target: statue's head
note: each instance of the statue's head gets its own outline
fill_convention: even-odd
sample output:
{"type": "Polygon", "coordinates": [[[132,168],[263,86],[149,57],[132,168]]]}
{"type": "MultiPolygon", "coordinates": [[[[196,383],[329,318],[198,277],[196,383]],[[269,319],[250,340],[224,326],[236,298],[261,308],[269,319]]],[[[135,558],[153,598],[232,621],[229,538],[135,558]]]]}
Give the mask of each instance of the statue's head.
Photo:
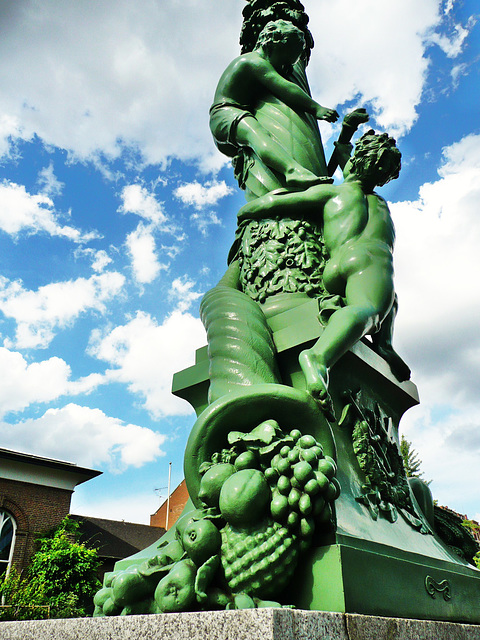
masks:
{"type": "Polygon", "coordinates": [[[311,33],[307,26],[309,19],[302,4],[297,0],[275,1],[277,0],[249,0],[243,10],[244,21],[242,27],[240,42],[242,49],[241,54],[251,52],[256,47],[259,34],[269,21],[284,20],[293,24],[302,31],[306,43],[303,54],[307,62],[310,56],[310,52],[314,45],[313,38],[311,33]]]}
{"type": "Polygon", "coordinates": [[[401,151],[397,148],[395,139],[391,137],[386,133],[376,134],[373,130],[369,130],[356,142],[354,153],[351,159],[351,164],[350,171],[363,178],[367,178],[369,182],[377,186],[381,186],[398,177],[401,167],[401,151]]]}
{"type": "Polygon", "coordinates": [[[270,53],[274,47],[285,45],[291,45],[298,50],[298,57],[305,48],[305,39],[302,31],[289,21],[279,19],[277,20],[268,22],[259,35],[255,46],[255,50],[261,47],[265,52],[270,53]]]}

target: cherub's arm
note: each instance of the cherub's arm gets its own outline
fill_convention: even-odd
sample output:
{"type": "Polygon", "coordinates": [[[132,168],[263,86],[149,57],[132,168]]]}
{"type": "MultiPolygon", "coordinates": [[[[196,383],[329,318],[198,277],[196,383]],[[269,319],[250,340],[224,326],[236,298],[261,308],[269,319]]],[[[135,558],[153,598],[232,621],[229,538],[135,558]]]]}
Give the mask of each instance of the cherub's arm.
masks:
{"type": "Polygon", "coordinates": [[[369,117],[365,109],[360,108],[353,111],[345,116],[342,124],[342,128],[338,139],[335,143],[335,148],[328,164],[327,171],[328,175],[332,176],[338,165],[343,171],[350,157],[353,146],[350,142],[352,137],[359,125],[368,121],[369,117]]]}
{"type": "Polygon", "coordinates": [[[336,187],[330,184],[317,184],[304,191],[298,192],[288,192],[283,189],[269,193],[245,204],[239,211],[237,217],[239,224],[245,220],[256,220],[272,218],[294,217],[302,216],[302,218],[318,217],[322,215],[324,206],[326,202],[337,194],[336,187]]]}
{"type": "Polygon", "coordinates": [[[259,60],[252,63],[252,70],[256,78],[265,88],[282,101],[293,109],[298,109],[314,115],[318,119],[322,119],[331,122],[335,122],[338,118],[338,114],[335,110],[324,107],[314,100],[300,87],[281,76],[270,63],[259,56],[259,60]]]}

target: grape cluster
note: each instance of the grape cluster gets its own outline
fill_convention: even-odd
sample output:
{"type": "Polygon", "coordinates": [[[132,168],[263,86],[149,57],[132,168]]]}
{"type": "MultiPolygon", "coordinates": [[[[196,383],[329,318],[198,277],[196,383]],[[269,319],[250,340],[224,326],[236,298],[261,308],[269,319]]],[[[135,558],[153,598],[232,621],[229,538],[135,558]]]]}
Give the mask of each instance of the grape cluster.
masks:
{"type": "Polygon", "coordinates": [[[333,459],[325,455],[321,446],[312,435],[303,435],[297,428],[290,432],[291,444],[285,444],[272,459],[269,467],[265,469],[265,476],[271,488],[272,496],[270,506],[271,514],[274,521],[285,525],[303,539],[309,539],[313,534],[316,523],[328,523],[332,516],[330,503],[339,496],[339,484],[335,477],[336,465],[333,459]]]}

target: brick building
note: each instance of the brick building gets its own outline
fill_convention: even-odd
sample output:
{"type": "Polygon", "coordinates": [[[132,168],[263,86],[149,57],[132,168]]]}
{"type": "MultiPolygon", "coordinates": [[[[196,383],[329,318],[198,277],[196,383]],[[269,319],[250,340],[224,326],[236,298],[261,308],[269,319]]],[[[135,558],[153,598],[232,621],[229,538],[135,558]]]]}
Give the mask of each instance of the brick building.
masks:
{"type": "Polygon", "coordinates": [[[148,525],[70,514],[71,496],[76,486],[98,476],[102,472],[80,467],[71,463],[41,457],[0,448],[0,579],[13,565],[20,571],[28,565],[30,557],[36,549],[35,540],[41,535],[56,528],[67,515],[79,523],[80,541],[97,550],[100,561],[99,577],[102,578],[104,572],[112,570],[116,561],[132,555],[156,542],[165,533],[161,525],[148,525]]]}
{"type": "Polygon", "coordinates": [[[99,475],[102,472],[80,467],[73,464],[8,450],[0,448],[0,575],[6,571],[13,565],[20,570],[27,566],[30,557],[35,550],[35,540],[39,535],[57,527],[70,510],[71,496],[76,486],[99,475]]]}
{"type": "Polygon", "coordinates": [[[173,526],[181,514],[189,498],[188,490],[184,479],[180,483],[170,496],[170,501],[166,500],[155,513],[150,516],[150,526],[162,527],[167,529],[167,524],[169,529],[173,526]],[[167,507],[168,509],[168,523],[167,522],[167,507]]]}

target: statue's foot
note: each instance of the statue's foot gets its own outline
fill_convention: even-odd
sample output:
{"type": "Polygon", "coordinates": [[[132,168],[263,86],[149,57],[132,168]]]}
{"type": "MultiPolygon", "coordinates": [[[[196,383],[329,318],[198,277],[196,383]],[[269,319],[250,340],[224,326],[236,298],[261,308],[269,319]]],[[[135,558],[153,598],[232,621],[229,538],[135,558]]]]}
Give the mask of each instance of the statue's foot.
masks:
{"type": "Polygon", "coordinates": [[[318,358],[313,351],[310,349],[301,352],[299,356],[299,363],[304,374],[305,375],[307,390],[317,402],[325,416],[329,422],[336,422],[336,417],[333,402],[328,389],[328,369],[318,358]]]}
{"type": "Polygon", "coordinates": [[[323,180],[308,170],[295,168],[287,173],[285,177],[286,181],[286,185],[289,190],[296,190],[300,191],[305,190],[312,186],[319,184],[323,180]]]}
{"type": "Polygon", "coordinates": [[[402,382],[410,379],[411,375],[411,370],[401,357],[396,352],[392,347],[377,347],[376,351],[380,356],[384,358],[389,365],[394,375],[398,381],[402,382]]]}

